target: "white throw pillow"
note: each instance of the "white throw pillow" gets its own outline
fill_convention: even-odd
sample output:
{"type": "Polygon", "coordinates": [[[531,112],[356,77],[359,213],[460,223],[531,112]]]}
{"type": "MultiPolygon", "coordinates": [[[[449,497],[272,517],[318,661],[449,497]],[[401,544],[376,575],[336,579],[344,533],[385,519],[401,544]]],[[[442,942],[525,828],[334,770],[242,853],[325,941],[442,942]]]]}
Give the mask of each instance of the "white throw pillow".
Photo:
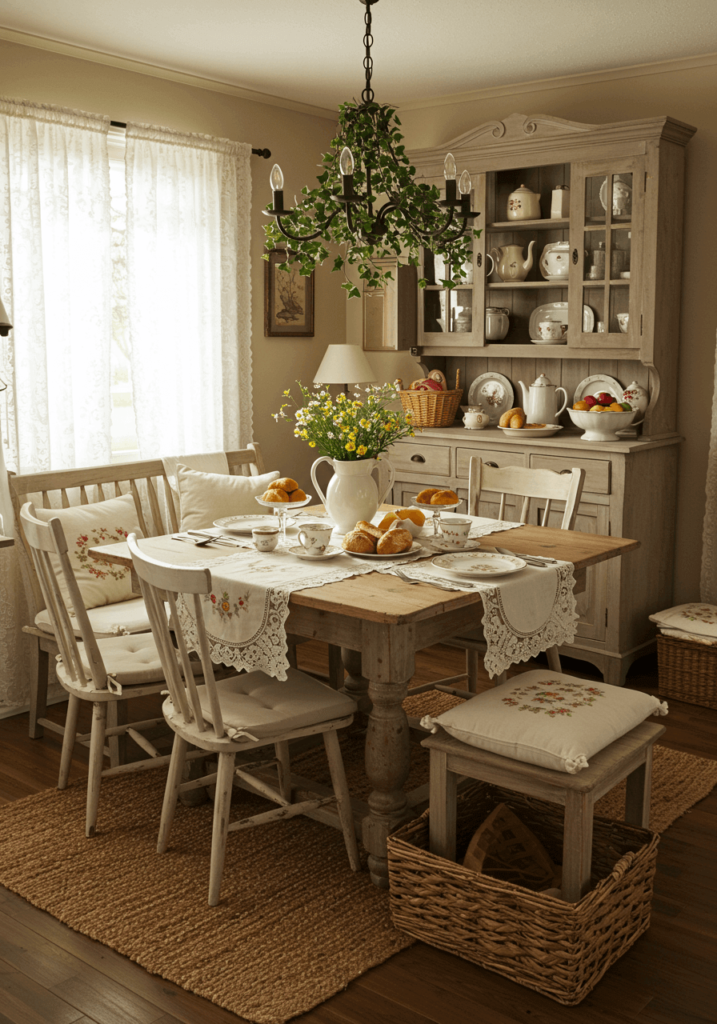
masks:
{"type": "Polygon", "coordinates": [[[256,501],[280,475],[277,471],[249,477],[197,472],[180,464],[177,468],[177,479],[180,502],[180,529],[184,530],[211,527],[216,519],[236,515],[261,514],[264,510],[256,501]]]}
{"type": "MultiPolygon", "coordinates": [[[[141,533],[135,504],[131,493],[109,500],[62,509],[35,508],[35,516],[43,522],[56,518],[60,520],[66,537],[69,558],[85,607],[89,609],[105,605],[136,599],[137,595],[132,591],[130,568],[99,562],[89,556],[88,548],[124,541],[130,532],[141,533]]],[[[69,594],[57,556],[50,555],[64,600],[71,611],[69,594]]]]}
{"type": "Polygon", "coordinates": [[[658,626],[675,630],[680,630],[688,634],[706,637],[713,639],[717,638],[717,606],[701,602],[691,602],[649,615],[650,620],[658,624],[658,626]]]}
{"type": "Polygon", "coordinates": [[[435,718],[426,715],[421,724],[435,732],[439,725],[452,736],[470,745],[521,761],[573,774],[588,766],[588,758],[634,728],[652,714],[667,715],[667,704],[645,693],[581,679],[547,670],[537,670],[516,676],[507,682],[482,693],[435,718]]]}

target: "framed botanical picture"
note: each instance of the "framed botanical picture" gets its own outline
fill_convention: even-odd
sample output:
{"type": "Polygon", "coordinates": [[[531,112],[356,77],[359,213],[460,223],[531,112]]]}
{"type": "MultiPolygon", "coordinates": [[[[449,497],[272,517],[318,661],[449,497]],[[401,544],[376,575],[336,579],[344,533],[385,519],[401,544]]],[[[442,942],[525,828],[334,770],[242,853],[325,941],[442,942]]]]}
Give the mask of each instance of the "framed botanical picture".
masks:
{"type": "Polygon", "coordinates": [[[279,265],[286,260],[286,250],[270,250],[269,260],[265,262],[265,314],[264,337],[314,337],[314,273],[307,277],[299,275],[299,264],[290,265],[289,272],[278,269],[279,265]]]}

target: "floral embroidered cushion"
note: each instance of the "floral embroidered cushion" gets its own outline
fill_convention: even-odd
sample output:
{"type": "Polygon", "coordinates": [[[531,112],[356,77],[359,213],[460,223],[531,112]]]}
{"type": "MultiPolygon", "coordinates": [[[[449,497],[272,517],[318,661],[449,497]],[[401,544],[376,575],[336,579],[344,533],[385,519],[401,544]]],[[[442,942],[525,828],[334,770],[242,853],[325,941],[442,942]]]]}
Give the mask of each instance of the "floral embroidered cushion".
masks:
{"type": "MultiPolygon", "coordinates": [[[[125,567],[98,562],[87,553],[90,547],[124,541],[130,532],[142,534],[132,494],[128,494],[109,500],[62,509],[35,508],[36,517],[45,522],[55,518],[60,519],[66,538],[70,562],[86,609],[136,599],[137,595],[132,590],[130,569],[125,567]]],[[[51,555],[52,564],[67,608],[73,609],[57,555],[51,555]]]]}
{"type": "MultiPolygon", "coordinates": [[[[650,620],[656,623],[661,628],[682,632],[691,636],[702,637],[717,641],[717,606],[705,603],[690,602],[662,611],[649,616],[650,620]]],[[[672,632],[670,635],[679,635],[672,632]]]]}
{"type": "Polygon", "coordinates": [[[267,511],[254,499],[262,496],[271,482],[279,478],[279,472],[275,471],[255,476],[239,476],[199,472],[178,464],[177,471],[177,480],[180,502],[180,529],[185,530],[210,528],[216,519],[236,515],[260,514],[267,511]]]}
{"type": "Polygon", "coordinates": [[[573,774],[588,766],[590,757],[638,725],[652,714],[667,715],[667,704],[645,693],[581,679],[548,670],[537,670],[513,677],[507,682],[482,693],[435,718],[425,716],[420,724],[434,732],[440,726],[453,737],[473,746],[518,760],[573,774]]]}

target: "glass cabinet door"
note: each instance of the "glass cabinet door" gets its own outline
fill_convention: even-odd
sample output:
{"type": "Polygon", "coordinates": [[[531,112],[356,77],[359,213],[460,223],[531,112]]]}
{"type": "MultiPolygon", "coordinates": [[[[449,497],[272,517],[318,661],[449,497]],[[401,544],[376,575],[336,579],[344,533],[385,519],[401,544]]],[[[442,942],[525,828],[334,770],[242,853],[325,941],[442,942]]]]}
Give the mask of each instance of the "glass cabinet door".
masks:
{"type": "Polygon", "coordinates": [[[587,348],[639,348],[641,331],[639,301],[640,252],[641,248],[644,184],[644,162],[642,157],[601,163],[584,163],[573,165],[573,190],[571,200],[571,259],[570,308],[581,310],[582,331],[571,333],[571,345],[587,348]]]}

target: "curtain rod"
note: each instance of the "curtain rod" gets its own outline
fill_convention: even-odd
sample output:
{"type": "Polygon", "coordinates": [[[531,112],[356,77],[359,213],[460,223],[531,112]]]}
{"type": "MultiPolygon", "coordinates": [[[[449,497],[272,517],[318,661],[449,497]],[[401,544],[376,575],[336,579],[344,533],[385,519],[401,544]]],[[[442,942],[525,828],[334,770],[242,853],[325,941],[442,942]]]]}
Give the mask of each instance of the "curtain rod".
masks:
{"type": "MultiPolygon", "coordinates": [[[[258,148],[252,148],[251,153],[266,159],[271,158],[271,151],[266,148],[262,149],[258,148]]],[[[126,129],[127,125],[126,123],[112,120],[110,122],[111,126],[126,129]]]]}

